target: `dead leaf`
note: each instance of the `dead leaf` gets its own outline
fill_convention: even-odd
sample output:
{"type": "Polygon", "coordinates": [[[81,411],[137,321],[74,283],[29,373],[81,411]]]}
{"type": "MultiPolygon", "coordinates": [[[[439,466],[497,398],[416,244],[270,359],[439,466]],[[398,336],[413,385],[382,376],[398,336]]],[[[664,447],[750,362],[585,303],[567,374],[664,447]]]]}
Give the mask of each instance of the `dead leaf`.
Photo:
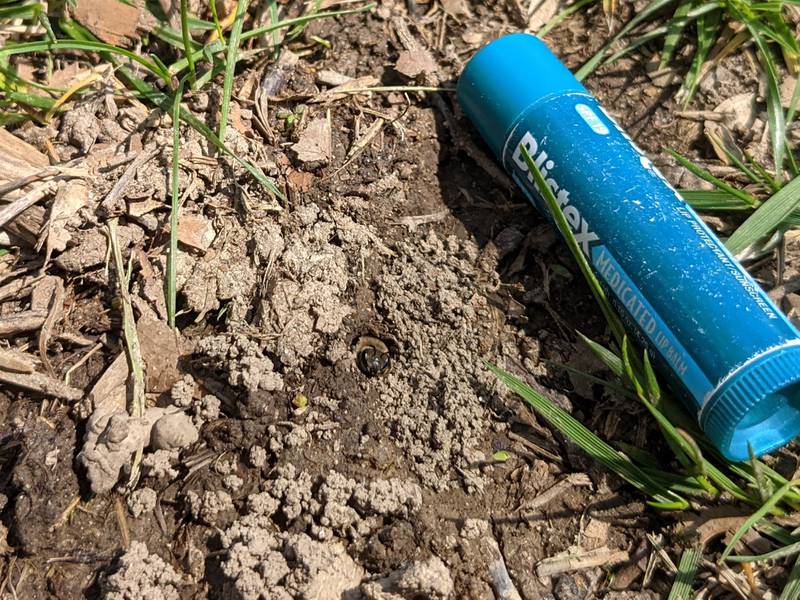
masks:
{"type": "Polygon", "coordinates": [[[747,130],[751,128],[757,115],[756,102],[756,95],[753,93],[745,93],[735,95],[721,102],[713,111],[722,114],[725,118],[725,122],[729,127],[738,129],[747,130]]]}
{"type": "Polygon", "coordinates": [[[400,73],[412,79],[417,77],[422,74],[435,73],[438,67],[436,63],[428,51],[422,48],[404,51],[400,53],[395,69],[400,73]]]}
{"type": "Polygon", "coordinates": [[[207,250],[212,244],[216,236],[216,233],[212,225],[210,220],[201,215],[186,214],[181,216],[178,228],[178,240],[182,243],[193,248],[200,250],[207,250]]]}
{"type": "Polygon", "coordinates": [[[166,204],[162,201],[149,198],[141,201],[128,201],[128,215],[135,217],[140,217],[159,208],[165,208],[166,204]]]}
{"type": "Polygon", "coordinates": [[[135,5],[126,3],[119,0],[77,0],[74,12],[75,19],[85,26],[95,35],[103,41],[107,43],[119,46],[126,46],[137,39],[137,27],[140,16],[140,8],[135,5]]]}
{"type": "Polygon", "coordinates": [[[299,141],[292,146],[292,150],[296,153],[299,160],[304,163],[321,163],[326,164],[330,162],[332,155],[331,126],[329,118],[325,117],[320,117],[310,121],[300,136],[299,141]]]}
{"type": "Polygon", "coordinates": [[[287,176],[288,183],[299,192],[307,192],[313,183],[315,178],[314,174],[309,172],[304,171],[290,170],[287,176]]]}
{"type": "Polygon", "coordinates": [[[166,322],[150,319],[140,319],[137,325],[137,330],[145,373],[145,388],[148,393],[165,393],[183,376],[178,367],[181,352],[179,334],[170,328],[166,322]]]}

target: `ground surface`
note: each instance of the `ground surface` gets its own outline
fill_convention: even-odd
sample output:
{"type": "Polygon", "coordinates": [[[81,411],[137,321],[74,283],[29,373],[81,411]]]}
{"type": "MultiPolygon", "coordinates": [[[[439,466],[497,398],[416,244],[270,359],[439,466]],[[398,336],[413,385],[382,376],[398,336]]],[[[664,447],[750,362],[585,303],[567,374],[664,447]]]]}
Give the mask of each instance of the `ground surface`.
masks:
{"type": "MultiPolygon", "coordinates": [[[[74,190],[80,205],[64,226],[69,242],[54,251],[45,273],[63,284],[63,312],[51,331],[48,355],[54,373],[93,401],[50,401],[10,386],[0,387],[0,511],[10,547],[0,570],[0,597],[37,598],[259,598],[337,598],[494,597],[491,569],[501,557],[523,598],[665,598],[672,577],[661,564],[644,578],[651,551],[644,534],[663,535],[668,548],[673,524],[692,517],[656,515],[625,487],[540,423],[484,369],[490,360],[527,379],[607,438],[635,442],[658,438],[637,406],[558,368],[559,363],[594,373],[602,370],[575,338],[575,328],[602,339],[602,320],[566,249],[521,197],[489,168],[488,154],[451,95],[394,92],[320,97],[336,75],[377,78],[363,85],[451,85],[476,48],[499,34],[525,28],[513,2],[449,2],[426,17],[430,3],[411,16],[404,2],[384,2],[374,13],[312,23],[292,49],[304,55],[279,71],[268,61],[250,62],[237,79],[228,144],[274,177],[289,199],[281,206],[233,162],[215,157],[193,131],[185,130],[182,148],[183,221],[179,259],[179,341],[164,327],[163,278],[169,189],[171,122],[136,103],[114,102],[101,93],[47,128],[24,126],[13,133],[41,151],[88,168],[92,173],[74,190]],[[115,270],[107,266],[104,222],[108,213],[117,213],[124,258],[133,257],[132,286],[150,405],[184,407],[198,438],[179,450],[147,450],[136,491],[111,490],[120,466],[89,481],[93,457],[80,453],[88,436],[107,453],[134,436],[135,423],[121,424],[121,435],[84,419],[97,405],[124,406],[125,358],[120,379],[108,374],[123,350],[115,270]],[[99,206],[132,162],[113,165],[116,157],[148,154],[121,196],[118,208],[99,206]],[[562,553],[599,558],[596,565],[548,576],[540,561],[562,553]],[[255,89],[271,85],[271,100],[259,107],[255,89]],[[293,128],[277,117],[281,110],[297,115],[293,128]],[[310,43],[313,35],[332,41],[332,50],[310,43]],[[429,48],[432,66],[412,45],[429,48]],[[505,463],[491,457],[502,449],[511,454],[505,463]],[[264,108],[268,130],[256,123],[264,108]]],[[[684,175],[663,159],[663,147],[710,157],[700,121],[677,116],[672,87],[647,75],[641,56],[605,68],[587,84],[677,185],[684,175]]],[[[563,23],[547,40],[569,66],[578,67],[605,39],[605,18],[597,6],[563,23]]],[[[705,79],[693,110],[711,110],[727,97],[758,86],[745,55],[734,55],[705,79]]],[[[19,269],[34,277],[43,258],[24,243],[20,252],[0,259],[0,287],[19,269]]],[[[188,96],[187,105],[213,124],[217,95],[188,96]]],[[[0,315],[9,316],[34,301],[23,292],[3,299],[0,315]]],[[[37,334],[19,333],[10,345],[36,354],[37,334]]]]}

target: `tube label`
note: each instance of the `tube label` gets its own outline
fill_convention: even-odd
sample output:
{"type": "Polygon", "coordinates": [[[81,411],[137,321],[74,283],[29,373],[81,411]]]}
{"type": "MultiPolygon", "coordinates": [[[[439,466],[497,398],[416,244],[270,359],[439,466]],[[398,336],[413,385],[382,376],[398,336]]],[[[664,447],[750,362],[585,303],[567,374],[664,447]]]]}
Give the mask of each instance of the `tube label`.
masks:
{"type": "MultiPolygon", "coordinates": [[[[516,182],[542,213],[551,218],[522,154],[521,147],[525,148],[541,172],[546,183],[555,197],[578,243],[599,279],[605,286],[628,331],[641,343],[650,349],[652,360],[674,375],[672,383],[690,397],[695,408],[714,390],[716,381],[711,380],[616,257],[611,248],[593,227],[583,208],[589,200],[582,189],[574,196],[561,162],[570,158],[563,153],[563,140],[555,140],[545,132],[539,133],[532,120],[524,117],[512,131],[505,145],[504,163],[516,182]]],[[[642,152],[590,96],[574,94],[555,98],[562,104],[571,104],[570,109],[566,106],[560,107],[561,126],[569,128],[575,145],[591,146],[594,142],[598,147],[611,138],[622,138],[628,150],[627,158],[636,157],[632,168],[650,173],[683,205],[683,201],[642,152]]],[[[634,191],[622,181],[615,181],[606,173],[594,175],[604,183],[596,194],[611,194],[609,209],[618,214],[623,203],[614,208],[613,196],[634,191]]],[[[597,197],[592,203],[597,204],[602,201],[597,197]]]]}

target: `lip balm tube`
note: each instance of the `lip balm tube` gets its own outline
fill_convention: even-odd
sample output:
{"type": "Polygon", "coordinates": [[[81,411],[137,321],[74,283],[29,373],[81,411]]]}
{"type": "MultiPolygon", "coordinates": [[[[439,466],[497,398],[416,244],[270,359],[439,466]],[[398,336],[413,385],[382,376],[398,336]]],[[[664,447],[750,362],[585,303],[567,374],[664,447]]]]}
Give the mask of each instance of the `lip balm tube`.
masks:
{"type": "Polygon", "coordinates": [[[748,459],[750,445],[757,456],[783,446],[800,433],[800,334],[623,130],[538,38],[527,34],[511,34],[489,43],[469,61],[458,83],[457,94],[464,111],[511,177],[540,211],[548,216],[548,210],[538,193],[518,146],[524,145],[556,197],[579,244],[619,313],[630,336],[647,348],[654,365],[696,418],[702,430],[725,457],[736,462],[748,459]]]}

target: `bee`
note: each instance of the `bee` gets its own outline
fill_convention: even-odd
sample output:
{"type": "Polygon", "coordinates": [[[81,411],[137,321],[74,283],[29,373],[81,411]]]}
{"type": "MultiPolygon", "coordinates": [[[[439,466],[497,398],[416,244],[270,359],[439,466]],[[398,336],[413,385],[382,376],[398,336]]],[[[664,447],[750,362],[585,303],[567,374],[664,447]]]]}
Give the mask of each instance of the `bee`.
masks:
{"type": "Polygon", "coordinates": [[[390,365],[390,353],[389,349],[385,343],[379,339],[374,337],[365,335],[358,338],[355,345],[355,350],[358,368],[368,377],[372,377],[383,374],[387,371],[390,365]]]}

